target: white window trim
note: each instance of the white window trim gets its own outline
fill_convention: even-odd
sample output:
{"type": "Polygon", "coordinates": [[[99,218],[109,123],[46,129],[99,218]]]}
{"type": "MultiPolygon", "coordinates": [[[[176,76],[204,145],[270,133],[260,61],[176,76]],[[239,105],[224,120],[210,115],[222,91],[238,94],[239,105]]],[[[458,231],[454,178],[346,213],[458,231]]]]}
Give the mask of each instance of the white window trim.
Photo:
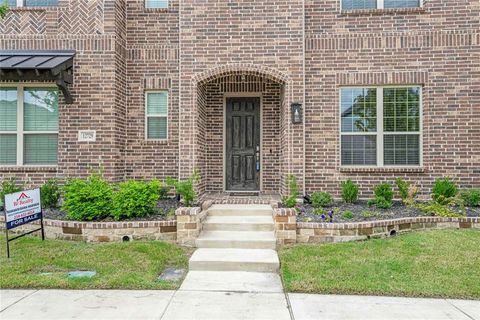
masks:
{"type": "Polygon", "coordinates": [[[338,96],[339,126],[339,150],[340,168],[352,169],[356,169],[360,168],[365,169],[372,169],[385,168],[390,169],[419,168],[423,168],[423,89],[422,85],[414,84],[407,84],[405,85],[370,86],[355,85],[343,86],[339,88],[338,96]],[[415,87],[419,89],[419,131],[413,132],[403,132],[399,131],[389,132],[384,132],[383,123],[383,89],[388,88],[411,88],[415,87]],[[377,103],[376,115],[377,115],[377,132],[342,132],[341,88],[355,88],[376,89],[377,103]],[[377,166],[367,165],[342,165],[341,138],[344,135],[376,135],[377,162],[377,166]],[[419,135],[419,165],[384,165],[384,135],[419,135]]]}
{"type": "Polygon", "coordinates": [[[167,2],[167,6],[165,7],[151,7],[147,5],[149,1],[148,0],[144,0],[144,7],[147,9],[162,9],[164,10],[169,8],[170,4],[170,0],[166,0],[167,2]]]}
{"type": "MultiPolygon", "coordinates": [[[[384,0],[376,0],[376,8],[355,9],[347,9],[343,8],[343,0],[340,0],[340,7],[342,11],[359,10],[370,10],[381,9],[385,9],[384,4],[384,0]]],[[[419,6],[417,7],[407,7],[389,8],[386,9],[399,9],[418,8],[423,8],[424,4],[424,2],[423,0],[419,0],[419,6]]]]}
{"type": "Polygon", "coordinates": [[[24,134],[55,134],[59,135],[59,131],[32,131],[24,132],[24,121],[23,117],[24,113],[24,91],[25,87],[32,88],[58,88],[57,86],[51,83],[20,83],[22,84],[14,83],[4,83],[0,84],[0,88],[17,88],[17,131],[0,131],[0,134],[6,134],[17,135],[17,159],[16,164],[0,164],[0,166],[5,167],[57,167],[59,163],[55,164],[24,164],[24,134]]]}
{"type": "Polygon", "coordinates": [[[169,120],[168,118],[170,105],[169,107],[170,98],[169,100],[170,91],[165,89],[163,90],[151,90],[145,91],[144,99],[145,101],[145,123],[144,127],[145,140],[148,141],[167,141],[169,137],[169,120]],[[148,94],[150,94],[151,93],[167,93],[167,111],[165,115],[148,115],[148,94]],[[148,118],[166,118],[166,136],[165,138],[157,139],[148,138],[148,118]]]}

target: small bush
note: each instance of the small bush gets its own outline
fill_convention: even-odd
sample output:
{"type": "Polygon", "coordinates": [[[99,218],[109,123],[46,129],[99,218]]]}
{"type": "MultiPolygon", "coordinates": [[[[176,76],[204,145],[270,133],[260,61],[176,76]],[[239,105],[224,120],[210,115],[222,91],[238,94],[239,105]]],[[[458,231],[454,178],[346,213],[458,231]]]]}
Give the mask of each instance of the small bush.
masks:
{"type": "Polygon", "coordinates": [[[57,208],[59,200],[61,195],[60,188],[56,179],[50,179],[40,188],[42,208],[57,208]]]}
{"type": "Polygon", "coordinates": [[[352,211],[344,211],[342,215],[343,218],[347,220],[350,220],[354,218],[354,215],[352,211]]]}
{"type": "Polygon", "coordinates": [[[449,203],[451,199],[456,197],[458,193],[458,190],[454,182],[453,182],[448,178],[441,178],[443,179],[438,179],[434,182],[432,190],[432,199],[436,202],[440,204],[445,204],[449,203]]]}
{"type": "Polygon", "coordinates": [[[170,187],[163,183],[160,185],[159,192],[160,198],[161,200],[165,200],[168,199],[168,194],[171,188],[170,187]]]}
{"type": "Polygon", "coordinates": [[[100,173],[96,174],[92,174],[87,180],[76,179],[72,179],[67,182],[64,188],[64,202],[62,208],[67,213],[67,217],[76,220],[96,220],[104,218],[110,215],[112,211],[112,204],[113,192],[111,187],[108,182],[103,179],[102,175],[100,173]]]}
{"type": "Polygon", "coordinates": [[[361,214],[363,218],[368,219],[368,218],[372,218],[378,216],[378,213],[373,211],[363,211],[361,214]]]}
{"type": "Polygon", "coordinates": [[[23,190],[24,187],[23,184],[18,184],[15,177],[10,179],[2,181],[1,185],[0,196],[0,207],[3,207],[4,203],[4,199],[5,195],[18,192],[23,190]]]}
{"type": "Polygon", "coordinates": [[[288,208],[292,208],[296,206],[297,202],[297,199],[299,195],[296,176],[292,175],[289,175],[288,179],[289,191],[289,195],[282,198],[282,205],[288,208]]]}
{"type": "Polygon", "coordinates": [[[409,195],[409,191],[410,183],[406,181],[401,178],[396,178],[395,182],[399,191],[400,196],[403,202],[404,200],[404,202],[408,199],[409,195]]]}
{"type": "Polygon", "coordinates": [[[200,178],[199,172],[195,169],[191,176],[187,180],[179,181],[173,178],[167,177],[166,182],[167,186],[174,187],[176,192],[180,195],[183,203],[187,207],[192,205],[196,197],[196,193],[194,189],[194,184],[198,182],[200,178]]]}
{"type": "Polygon", "coordinates": [[[311,198],[312,206],[316,208],[323,207],[327,207],[331,206],[334,202],[333,198],[331,194],[327,192],[315,192],[311,194],[311,198]]]}
{"type": "Polygon", "coordinates": [[[128,218],[143,217],[151,214],[155,212],[156,205],[160,195],[160,189],[161,185],[158,180],[153,180],[148,183],[140,181],[131,180],[126,182],[121,183],[118,185],[118,189],[113,196],[113,207],[112,214],[115,220],[120,220],[124,218],[128,218]]]}
{"type": "Polygon", "coordinates": [[[374,205],[378,208],[380,208],[387,209],[392,207],[393,192],[390,184],[388,183],[384,183],[377,185],[374,190],[375,198],[368,201],[368,205],[374,205]]]}
{"type": "Polygon", "coordinates": [[[480,189],[469,189],[467,190],[462,190],[461,193],[461,197],[463,200],[465,205],[472,207],[480,206],[480,189]]]}
{"type": "Polygon", "coordinates": [[[320,215],[325,214],[327,213],[325,209],[323,208],[315,208],[313,212],[316,215],[320,215]]]}
{"type": "Polygon", "coordinates": [[[465,213],[462,207],[459,208],[458,212],[454,210],[453,206],[449,205],[443,205],[436,202],[430,202],[432,203],[424,204],[420,204],[416,206],[425,214],[428,215],[443,217],[464,217],[465,213]]]}
{"type": "Polygon", "coordinates": [[[341,196],[343,200],[347,203],[355,203],[358,199],[358,194],[359,190],[358,186],[349,179],[348,180],[341,183],[341,196]]]}

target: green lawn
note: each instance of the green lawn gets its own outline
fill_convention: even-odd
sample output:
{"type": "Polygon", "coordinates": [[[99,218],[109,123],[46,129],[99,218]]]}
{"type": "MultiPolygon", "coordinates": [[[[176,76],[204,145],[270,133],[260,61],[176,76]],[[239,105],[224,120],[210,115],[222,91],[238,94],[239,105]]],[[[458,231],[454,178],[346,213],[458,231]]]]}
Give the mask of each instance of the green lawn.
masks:
{"type": "Polygon", "coordinates": [[[26,237],[10,242],[11,258],[7,260],[6,255],[5,237],[0,237],[0,288],[29,288],[108,289],[173,289],[179,286],[180,282],[172,282],[156,281],[159,274],[167,267],[178,267],[187,268],[189,254],[187,250],[173,244],[158,241],[96,244],[89,244],[81,242],[50,240],[43,241],[34,237],[26,237]],[[95,270],[97,275],[91,279],[68,279],[66,272],[75,270],[95,270]],[[41,273],[52,273],[42,275],[41,273]]]}
{"type": "Polygon", "coordinates": [[[282,273],[287,290],[293,292],[376,295],[411,296],[463,298],[480,299],[480,230],[445,230],[439,231],[416,232],[398,236],[394,238],[335,244],[313,245],[300,245],[284,248],[279,252],[282,265],[282,273]]]}

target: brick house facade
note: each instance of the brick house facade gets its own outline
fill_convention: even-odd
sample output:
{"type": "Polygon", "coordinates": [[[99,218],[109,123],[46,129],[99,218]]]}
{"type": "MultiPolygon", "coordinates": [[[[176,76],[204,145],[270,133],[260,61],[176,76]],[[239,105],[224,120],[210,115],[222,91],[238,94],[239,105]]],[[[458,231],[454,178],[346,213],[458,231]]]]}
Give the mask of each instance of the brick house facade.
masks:
{"type": "MultiPolygon", "coordinates": [[[[0,164],[0,178],[16,177],[32,185],[40,183],[49,178],[86,177],[92,168],[102,167],[108,180],[164,178],[168,176],[186,178],[197,167],[202,177],[198,187],[200,194],[227,190],[226,139],[226,111],[229,97],[257,97],[261,100],[258,190],[265,193],[285,193],[287,175],[295,175],[303,192],[328,191],[339,197],[339,182],[349,178],[359,183],[363,197],[370,194],[374,184],[400,176],[418,183],[423,193],[428,194],[434,178],[450,175],[461,187],[480,187],[480,6],[477,0],[424,0],[418,7],[344,10],[340,0],[204,1],[170,0],[166,9],[145,8],[145,0],[59,0],[56,6],[11,8],[0,24],[0,50],[75,50],[72,86],[73,104],[66,104],[61,93],[58,109],[58,161],[55,166],[0,164]],[[417,111],[416,142],[403,148],[393,147],[393,161],[412,155],[414,162],[405,164],[385,165],[391,155],[387,149],[387,141],[406,141],[398,129],[393,138],[383,134],[383,120],[388,121],[388,95],[396,88],[420,88],[417,111]],[[342,108],[342,88],[365,88],[362,104],[370,93],[377,92],[373,103],[377,130],[357,132],[363,150],[344,137],[354,133],[343,131],[342,119],[350,117],[342,108]],[[166,135],[165,139],[147,139],[146,97],[149,92],[167,93],[166,135]],[[96,142],[79,142],[79,130],[96,130],[96,142]],[[293,124],[291,107],[295,102],[301,105],[302,121],[293,124]],[[351,157],[353,165],[342,163],[343,158],[351,157]]],[[[373,121],[364,114],[353,114],[350,121],[373,121]]],[[[402,115],[395,111],[394,124],[399,126],[402,115]]],[[[394,110],[400,110],[402,101],[392,102],[394,110]]],[[[4,86],[16,85],[2,80],[4,86]]],[[[412,118],[407,110],[405,118],[412,118]]]]}

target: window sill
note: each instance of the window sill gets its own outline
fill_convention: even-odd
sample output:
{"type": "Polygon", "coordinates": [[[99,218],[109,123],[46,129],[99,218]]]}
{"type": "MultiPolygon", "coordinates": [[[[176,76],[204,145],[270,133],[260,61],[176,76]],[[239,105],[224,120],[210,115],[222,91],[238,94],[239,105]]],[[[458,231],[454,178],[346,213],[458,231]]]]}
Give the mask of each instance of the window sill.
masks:
{"type": "Polygon", "coordinates": [[[425,13],[426,9],[423,7],[418,7],[416,8],[398,8],[376,9],[363,9],[345,10],[341,10],[340,16],[352,16],[373,15],[378,15],[401,14],[418,14],[425,13]]]}
{"type": "Polygon", "coordinates": [[[156,140],[144,140],[141,142],[145,145],[167,145],[169,144],[169,140],[167,139],[160,139],[156,140]]]}
{"type": "Polygon", "coordinates": [[[8,172],[19,173],[38,172],[57,172],[58,167],[56,166],[0,166],[0,172],[8,172]]]}
{"type": "Polygon", "coordinates": [[[388,172],[397,173],[423,173],[427,172],[426,168],[424,167],[420,167],[416,166],[414,167],[340,167],[339,171],[341,172],[348,173],[374,173],[381,172],[390,173],[388,172]]]}
{"type": "Polygon", "coordinates": [[[170,9],[168,8],[144,8],[144,12],[149,13],[166,13],[170,11],[170,9]]]}

